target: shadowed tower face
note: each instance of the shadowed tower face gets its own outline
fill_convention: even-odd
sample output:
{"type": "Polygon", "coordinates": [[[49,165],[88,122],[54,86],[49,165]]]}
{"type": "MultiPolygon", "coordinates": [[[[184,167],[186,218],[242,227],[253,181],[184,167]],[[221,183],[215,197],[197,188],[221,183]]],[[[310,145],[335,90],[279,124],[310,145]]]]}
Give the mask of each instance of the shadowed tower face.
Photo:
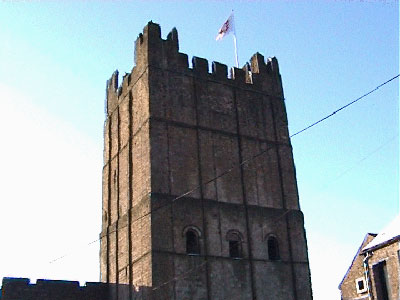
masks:
{"type": "MultiPolygon", "coordinates": [[[[161,39],[160,26],[150,22],[135,42],[135,66],[130,74],[124,75],[122,84],[118,88],[118,72],[114,73],[107,85],[107,117],[104,130],[105,138],[103,180],[103,223],[101,237],[101,279],[105,282],[122,284],[148,291],[140,294],[143,299],[261,299],[303,300],[312,298],[303,216],[300,210],[292,152],[288,131],[281,79],[276,58],[268,59],[257,53],[244,69],[233,68],[229,79],[226,66],[213,61],[210,74],[207,60],[193,57],[193,68],[189,68],[187,54],[179,53],[177,32],[174,28],[165,40],[161,39]]],[[[127,299],[129,291],[115,289],[114,298],[127,299]]]]}

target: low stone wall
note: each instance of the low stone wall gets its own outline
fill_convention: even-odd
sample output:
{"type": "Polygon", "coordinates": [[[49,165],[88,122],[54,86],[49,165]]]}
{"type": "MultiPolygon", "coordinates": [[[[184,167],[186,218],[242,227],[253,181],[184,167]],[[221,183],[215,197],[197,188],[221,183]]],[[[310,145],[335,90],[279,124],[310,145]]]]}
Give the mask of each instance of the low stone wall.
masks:
{"type": "Polygon", "coordinates": [[[50,280],[45,280],[41,279],[37,280],[36,284],[31,284],[29,278],[3,278],[1,294],[1,300],[31,300],[35,299],[48,300],[67,300],[71,299],[78,300],[104,300],[108,299],[108,285],[104,283],[93,283],[89,282],[84,286],[80,286],[78,281],[50,280]]]}
{"type": "Polygon", "coordinates": [[[127,300],[152,300],[152,289],[148,287],[144,287],[130,288],[129,285],[119,284],[110,284],[99,282],[87,282],[84,286],[80,286],[79,281],[51,280],[47,280],[41,279],[37,280],[36,284],[31,284],[29,278],[13,278],[5,277],[2,282],[2,286],[0,290],[0,300],[114,300],[118,299],[127,300]]]}

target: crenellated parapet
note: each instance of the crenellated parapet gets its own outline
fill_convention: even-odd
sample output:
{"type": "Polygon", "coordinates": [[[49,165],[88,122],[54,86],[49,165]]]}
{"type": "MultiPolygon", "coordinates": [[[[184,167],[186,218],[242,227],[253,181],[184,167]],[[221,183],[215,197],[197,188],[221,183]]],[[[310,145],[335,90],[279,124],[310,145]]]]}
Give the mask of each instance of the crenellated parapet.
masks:
{"type": "Polygon", "coordinates": [[[179,52],[179,46],[178,33],[175,27],[172,29],[165,40],[161,38],[161,29],[159,25],[153,22],[149,22],[135,41],[134,58],[134,67],[131,73],[126,73],[123,77],[122,83],[118,85],[118,71],[115,71],[107,82],[107,110],[108,114],[114,110],[121,98],[125,97],[131,85],[136,83],[143,75],[148,76],[149,68],[153,68],[176,73],[183,73],[188,76],[196,77],[206,80],[219,81],[223,83],[257,91],[283,98],[283,93],[277,58],[273,57],[265,60],[264,56],[259,53],[254,54],[249,61],[241,69],[232,67],[228,73],[228,67],[224,64],[212,61],[210,71],[208,60],[194,56],[192,59],[192,68],[189,67],[188,58],[187,54],[179,52]]]}
{"type": "Polygon", "coordinates": [[[129,295],[135,299],[145,300],[148,297],[144,297],[148,292],[146,287],[135,288],[131,288],[127,285],[119,284],[120,285],[97,282],[86,282],[86,284],[81,287],[78,281],[50,280],[38,279],[36,284],[32,284],[28,278],[11,278],[5,277],[2,282],[2,286],[0,290],[1,294],[0,299],[3,300],[72,300],[108,300],[113,299],[112,294],[113,290],[118,289],[120,294],[129,295]]]}
{"type": "Polygon", "coordinates": [[[2,300],[16,300],[22,299],[27,300],[31,299],[52,300],[65,300],[69,299],[82,300],[87,300],[91,299],[96,300],[105,300],[109,299],[108,290],[108,285],[103,283],[88,283],[81,287],[78,281],[50,280],[38,279],[36,284],[31,284],[29,278],[3,278],[2,285],[2,300]]]}

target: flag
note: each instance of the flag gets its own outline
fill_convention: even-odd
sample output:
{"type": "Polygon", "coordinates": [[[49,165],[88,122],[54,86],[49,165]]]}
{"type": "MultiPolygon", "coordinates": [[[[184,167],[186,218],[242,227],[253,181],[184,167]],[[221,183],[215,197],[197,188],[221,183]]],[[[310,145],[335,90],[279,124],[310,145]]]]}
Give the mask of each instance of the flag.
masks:
{"type": "Polygon", "coordinates": [[[234,17],[233,12],[232,12],[228,19],[225,22],[219,30],[218,34],[216,38],[217,41],[223,38],[225,35],[231,33],[229,32],[234,32],[234,17]]]}

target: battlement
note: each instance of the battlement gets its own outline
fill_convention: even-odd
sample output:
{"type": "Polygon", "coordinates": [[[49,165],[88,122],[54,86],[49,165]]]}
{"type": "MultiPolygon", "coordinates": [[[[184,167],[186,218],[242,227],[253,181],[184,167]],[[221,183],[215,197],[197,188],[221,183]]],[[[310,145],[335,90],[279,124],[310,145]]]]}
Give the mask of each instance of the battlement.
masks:
{"type": "Polygon", "coordinates": [[[88,283],[84,286],[80,286],[78,281],[48,280],[41,279],[37,280],[36,284],[31,284],[29,278],[3,278],[2,287],[2,300],[31,299],[54,300],[69,299],[84,300],[88,299],[99,300],[108,299],[108,295],[107,284],[101,283],[88,283]]]}
{"type": "Polygon", "coordinates": [[[150,21],[144,28],[135,41],[134,60],[134,66],[131,73],[126,73],[123,77],[122,83],[118,85],[118,70],[113,73],[111,77],[107,82],[107,111],[110,112],[115,108],[120,96],[125,96],[131,85],[136,83],[141,76],[152,68],[174,73],[184,74],[193,77],[197,77],[203,80],[217,81],[222,83],[255,90],[283,98],[283,93],[281,83],[281,78],[277,59],[274,57],[265,60],[264,56],[257,52],[250,59],[241,69],[232,67],[228,76],[228,69],[227,65],[213,61],[211,65],[211,73],[209,70],[209,64],[207,59],[201,58],[194,56],[192,59],[192,68],[189,67],[188,58],[187,54],[179,52],[178,31],[174,28],[170,31],[165,40],[161,38],[161,29],[159,25],[150,21]]]}
{"type": "MultiPolygon", "coordinates": [[[[120,294],[129,295],[129,286],[120,284],[119,285],[96,282],[86,282],[85,286],[80,286],[79,281],[50,280],[38,279],[36,284],[31,284],[29,278],[11,278],[5,277],[3,279],[0,299],[3,300],[65,300],[108,300],[112,298],[110,295],[117,288],[120,294]]],[[[146,294],[145,287],[138,289],[131,288],[131,293],[133,296],[146,294]]]]}

